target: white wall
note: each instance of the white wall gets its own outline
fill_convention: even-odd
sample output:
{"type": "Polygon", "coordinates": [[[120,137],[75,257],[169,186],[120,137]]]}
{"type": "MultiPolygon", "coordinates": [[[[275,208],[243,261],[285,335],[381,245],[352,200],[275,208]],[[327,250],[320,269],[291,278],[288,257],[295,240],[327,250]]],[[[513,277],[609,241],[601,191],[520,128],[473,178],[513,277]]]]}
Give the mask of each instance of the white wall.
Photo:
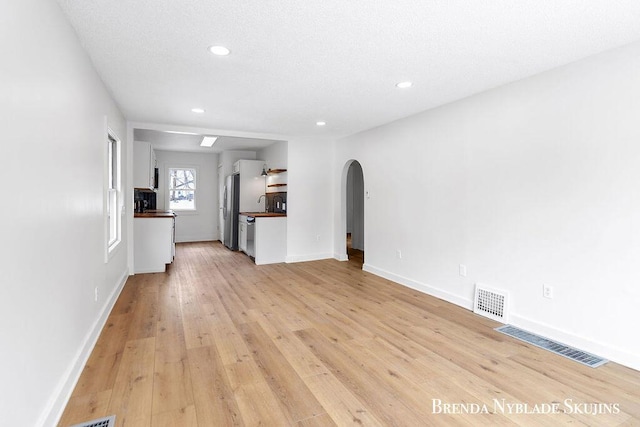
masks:
{"type": "Polygon", "coordinates": [[[175,167],[196,168],[197,172],[196,181],[196,212],[178,211],[176,221],[176,242],[208,241],[218,240],[220,235],[218,212],[218,154],[211,154],[165,151],[155,150],[159,171],[159,187],[157,191],[157,209],[169,209],[167,189],[168,183],[168,168],[175,167]]]}
{"type": "MultiPolygon", "coordinates": [[[[257,151],[256,156],[259,159],[263,160],[267,169],[288,169],[288,143],[285,141],[279,141],[269,146],[257,151]]],[[[288,184],[288,172],[284,172],[277,174],[269,174],[266,179],[266,193],[287,192],[287,186],[273,187],[268,187],[269,185],[276,184],[288,184]]]]}
{"type": "Polygon", "coordinates": [[[253,160],[258,159],[255,151],[241,150],[229,150],[222,152],[219,156],[219,165],[222,165],[223,169],[222,171],[225,177],[233,173],[233,164],[238,160],[253,160]]]}
{"type": "MultiPolygon", "coordinates": [[[[640,272],[637,267],[640,250],[640,125],[640,43],[610,52],[341,140],[336,144],[337,154],[334,176],[340,178],[345,162],[356,158],[363,166],[366,187],[372,197],[365,201],[365,237],[366,269],[470,308],[476,281],[510,292],[512,306],[510,322],[640,369],[640,341],[637,336],[640,272]],[[549,300],[542,297],[543,283],[555,287],[555,297],[549,300]],[[459,276],[459,263],[468,266],[468,277],[459,276]],[[396,258],[397,249],[402,250],[402,259],[396,258]]],[[[340,183],[336,184],[335,201],[340,203],[340,183]]],[[[342,219],[337,217],[335,229],[339,230],[342,219]]]]}
{"type": "MultiPolygon", "coordinates": [[[[14,189],[5,190],[0,228],[3,243],[0,259],[2,275],[0,290],[0,333],[2,344],[0,356],[0,411],[3,425],[39,426],[55,424],[81,371],[114,299],[127,276],[127,237],[126,220],[121,247],[107,264],[104,258],[105,230],[104,176],[106,157],[106,122],[122,140],[123,166],[127,163],[127,140],[125,122],[59,8],[54,1],[22,0],[0,4],[0,46],[3,56],[0,72],[0,114],[2,132],[0,181],[14,189]],[[98,290],[98,302],[94,301],[94,288],[98,290]]],[[[123,185],[127,188],[128,177],[124,166],[123,185]]],[[[131,215],[131,205],[126,203],[126,215],[131,215]]]]}
{"type": "Polygon", "coordinates": [[[288,141],[287,240],[287,262],[293,262],[329,258],[333,256],[333,229],[334,209],[333,198],[334,184],[331,172],[334,159],[334,148],[335,142],[330,140],[307,138],[295,138],[288,141]]]}
{"type": "Polygon", "coordinates": [[[269,146],[259,150],[256,153],[256,158],[264,161],[267,166],[267,169],[287,169],[288,165],[288,143],[285,141],[279,141],[269,146]]]}

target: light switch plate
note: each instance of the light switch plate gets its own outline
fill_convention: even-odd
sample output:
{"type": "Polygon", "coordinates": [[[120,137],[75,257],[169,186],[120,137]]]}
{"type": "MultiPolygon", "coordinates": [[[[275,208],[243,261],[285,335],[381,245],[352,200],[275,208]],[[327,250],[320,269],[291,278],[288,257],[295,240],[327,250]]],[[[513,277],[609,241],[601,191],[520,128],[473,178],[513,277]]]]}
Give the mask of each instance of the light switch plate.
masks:
{"type": "Polygon", "coordinates": [[[459,275],[463,277],[466,277],[467,275],[467,269],[466,265],[460,264],[459,267],[459,275]]]}

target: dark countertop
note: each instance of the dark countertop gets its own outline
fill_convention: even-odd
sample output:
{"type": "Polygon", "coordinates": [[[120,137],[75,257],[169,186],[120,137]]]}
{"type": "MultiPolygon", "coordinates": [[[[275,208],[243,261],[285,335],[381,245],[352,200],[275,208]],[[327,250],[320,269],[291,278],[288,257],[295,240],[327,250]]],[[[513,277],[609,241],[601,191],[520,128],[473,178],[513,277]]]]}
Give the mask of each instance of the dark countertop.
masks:
{"type": "Polygon", "coordinates": [[[259,218],[272,217],[286,217],[287,215],[286,213],[282,213],[262,212],[240,212],[240,215],[245,215],[249,217],[259,218]]]}
{"type": "Polygon", "coordinates": [[[177,216],[173,210],[148,210],[141,213],[134,213],[134,218],[174,218],[177,216]]]}

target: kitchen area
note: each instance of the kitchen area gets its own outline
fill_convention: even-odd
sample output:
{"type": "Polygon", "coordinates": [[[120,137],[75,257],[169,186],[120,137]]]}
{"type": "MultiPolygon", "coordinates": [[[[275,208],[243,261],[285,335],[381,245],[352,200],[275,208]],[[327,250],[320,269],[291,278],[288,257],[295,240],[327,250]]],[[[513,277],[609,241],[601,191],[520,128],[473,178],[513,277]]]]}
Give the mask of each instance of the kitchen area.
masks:
{"type": "Polygon", "coordinates": [[[143,273],[164,272],[167,264],[172,263],[175,256],[175,237],[176,213],[172,210],[158,209],[156,193],[159,183],[156,155],[151,144],[147,142],[137,142],[134,146],[134,171],[133,175],[134,193],[134,273],[143,273]]]}
{"type": "Polygon", "coordinates": [[[287,141],[269,141],[261,146],[250,140],[252,146],[242,145],[241,138],[224,137],[216,152],[198,147],[202,136],[182,137],[180,145],[167,145],[168,132],[154,131],[134,132],[134,154],[133,158],[134,194],[134,273],[164,272],[174,259],[176,242],[220,241],[228,250],[244,254],[258,265],[285,262],[287,255],[287,141]],[[174,187],[176,167],[178,172],[189,173],[191,178],[183,181],[183,186],[174,187]],[[199,148],[190,148],[189,141],[199,148]]]}
{"type": "Polygon", "coordinates": [[[266,163],[262,160],[249,160],[243,159],[235,162],[233,166],[233,174],[226,176],[223,194],[223,214],[224,228],[223,243],[231,250],[240,250],[253,259],[257,265],[281,262],[286,262],[286,213],[287,199],[286,184],[286,169],[268,169],[266,163]]]}

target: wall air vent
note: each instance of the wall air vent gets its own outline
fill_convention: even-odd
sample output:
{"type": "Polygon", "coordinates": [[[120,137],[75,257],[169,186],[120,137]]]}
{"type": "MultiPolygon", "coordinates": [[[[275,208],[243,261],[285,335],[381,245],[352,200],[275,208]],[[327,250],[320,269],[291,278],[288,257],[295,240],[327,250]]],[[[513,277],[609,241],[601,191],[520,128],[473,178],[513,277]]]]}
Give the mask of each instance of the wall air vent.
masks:
{"type": "Polygon", "coordinates": [[[72,427],[115,427],[115,414],[110,416],[85,422],[71,426],[72,427]]]}
{"type": "Polygon", "coordinates": [[[473,312],[500,322],[507,323],[508,317],[507,307],[508,293],[504,291],[493,289],[477,283],[475,288],[474,307],[473,312]]]}

